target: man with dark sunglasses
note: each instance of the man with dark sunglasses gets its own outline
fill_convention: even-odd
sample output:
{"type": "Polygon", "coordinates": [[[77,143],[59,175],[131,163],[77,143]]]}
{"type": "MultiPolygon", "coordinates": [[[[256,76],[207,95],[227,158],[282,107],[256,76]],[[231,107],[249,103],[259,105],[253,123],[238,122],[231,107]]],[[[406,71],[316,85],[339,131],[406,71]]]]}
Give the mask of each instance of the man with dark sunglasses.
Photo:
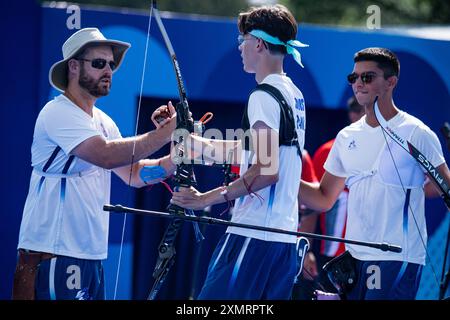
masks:
{"type": "MultiPolygon", "coordinates": [[[[85,28],[74,33],[64,44],[62,48],[64,59],[54,64],[50,69],[49,78],[51,85],[63,93],[46,104],[39,114],[36,122],[32,147],[32,172],[29,191],[24,208],[18,244],[19,254],[14,280],[13,299],[63,299],[68,300],[105,299],[102,260],[107,259],[109,215],[103,211],[103,205],[110,202],[111,170],[126,183],[136,188],[156,181],[143,181],[139,174],[144,166],[158,166],[160,175],[157,180],[174,171],[175,167],[168,156],[157,160],[144,159],[169,142],[176,123],[173,106],[169,103],[171,115],[160,124],[158,129],[135,137],[123,138],[113,120],[94,105],[99,97],[108,95],[111,89],[113,75],[118,69],[130,44],[115,40],[107,40],[97,28],[85,28]]],[[[168,107],[163,105],[158,112],[168,107]]]]}
{"type": "Polygon", "coordinates": [[[339,132],[324,166],[325,172],[319,185],[301,181],[301,200],[310,208],[326,211],[330,209],[346,185],[349,190],[346,237],[364,241],[393,243],[402,247],[402,253],[386,252],[371,248],[352,245],[345,245],[354,260],[357,279],[350,291],[345,293],[348,299],[415,299],[426,254],[426,227],[424,207],[424,187],[425,175],[419,163],[389,137],[385,138],[374,112],[374,105],[376,97],[380,112],[387,121],[392,130],[409,141],[425,155],[447,181],[450,181],[450,174],[443,155],[441,146],[436,134],[418,119],[399,109],[393,101],[393,93],[399,78],[400,64],[393,52],[383,48],[367,48],[356,53],[354,57],[354,68],[348,79],[358,103],[365,107],[366,115],[359,120],[339,132]]]}

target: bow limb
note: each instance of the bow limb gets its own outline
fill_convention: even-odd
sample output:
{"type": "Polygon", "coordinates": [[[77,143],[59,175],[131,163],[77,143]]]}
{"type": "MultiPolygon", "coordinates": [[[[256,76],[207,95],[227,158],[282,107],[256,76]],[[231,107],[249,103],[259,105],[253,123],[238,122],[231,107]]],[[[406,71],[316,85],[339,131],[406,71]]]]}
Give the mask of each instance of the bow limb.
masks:
{"type": "MultiPolygon", "coordinates": [[[[194,124],[190,114],[185,88],[180,69],[174,50],[155,3],[153,1],[152,6],[154,16],[170,56],[174,69],[178,87],[180,101],[176,104],[177,124],[177,129],[174,135],[174,139],[178,147],[176,147],[176,155],[172,158],[177,164],[174,179],[175,188],[180,187],[188,187],[196,185],[193,169],[193,165],[190,162],[186,163],[183,146],[186,135],[194,131],[194,124]]],[[[181,229],[183,220],[175,218],[170,223],[158,247],[158,257],[153,274],[155,281],[148,296],[149,301],[155,299],[169,271],[175,260],[175,243],[179,230],[181,229]]],[[[168,207],[168,211],[176,216],[183,217],[188,215],[193,216],[192,210],[186,210],[171,203],[168,207]]],[[[201,240],[202,236],[197,224],[195,222],[194,227],[196,234],[201,240]]]]}

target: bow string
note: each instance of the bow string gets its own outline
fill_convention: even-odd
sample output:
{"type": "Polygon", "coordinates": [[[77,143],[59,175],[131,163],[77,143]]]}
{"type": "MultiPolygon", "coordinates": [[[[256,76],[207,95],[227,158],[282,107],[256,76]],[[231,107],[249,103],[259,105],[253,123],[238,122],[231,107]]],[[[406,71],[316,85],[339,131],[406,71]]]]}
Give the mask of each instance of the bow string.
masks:
{"type": "MultiPolygon", "coordinates": [[[[380,125],[383,136],[397,175],[399,179],[402,189],[407,197],[407,193],[399,171],[390,147],[386,135],[396,142],[403,149],[411,155],[425,170],[429,175],[429,176],[436,184],[441,191],[443,200],[445,202],[446,206],[450,208],[450,189],[447,183],[443,178],[438,171],[424,155],[410,142],[401,136],[390,127],[388,123],[379,110],[378,101],[378,97],[375,97],[374,110],[375,117],[380,125]]],[[[414,211],[408,202],[408,209],[411,214],[420,237],[421,243],[425,250],[427,259],[430,264],[437,286],[440,287],[438,277],[430,257],[424,237],[421,232],[414,211]]]]}

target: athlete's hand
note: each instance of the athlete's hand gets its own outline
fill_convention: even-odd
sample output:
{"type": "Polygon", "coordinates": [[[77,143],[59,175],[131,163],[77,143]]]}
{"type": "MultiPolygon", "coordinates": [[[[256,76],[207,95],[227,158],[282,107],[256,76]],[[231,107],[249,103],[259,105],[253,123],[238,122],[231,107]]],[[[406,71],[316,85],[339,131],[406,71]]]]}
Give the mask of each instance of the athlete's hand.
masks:
{"type": "Polygon", "coordinates": [[[167,105],[163,105],[156,109],[152,114],[151,119],[155,126],[158,128],[162,127],[170,121],[170,119],[176,118],[176,114],[175,109],[170,100],[167,105]]]}
{"type": "Polygon", "coordinates": [[[174,191],[172,198],[170,202],[181,207],[186,209],[201,210],[208,206],[204,202],[204,194],[192,187],[188,188],[183,187],[179,187],[178,191],[174,191]]]}

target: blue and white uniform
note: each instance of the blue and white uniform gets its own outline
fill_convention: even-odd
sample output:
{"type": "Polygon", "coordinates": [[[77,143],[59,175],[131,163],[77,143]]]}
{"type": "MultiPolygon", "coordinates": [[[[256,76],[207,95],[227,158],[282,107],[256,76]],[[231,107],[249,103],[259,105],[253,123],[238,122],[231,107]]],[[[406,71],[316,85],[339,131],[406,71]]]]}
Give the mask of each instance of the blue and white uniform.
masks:
{"type": "MultiPolygon", "coordinates": [[[[20,230],[18,248],[42,252],[52,253],[59,256],[51,260],[71,257],[76,259],[101,260],[107,258],[109,217],[102,209],[104,204],[109,202],[110,196],[111,172],[75,157],[69,166],[66,174],[62,174],[64,166],[68,163],[71,151],[82,142],[91,137],[100,135],[108,140],[120,138],[120,133],[113,120],[95,106],[92,117],[75,105],[65,95],[59,95],[53,100],[47,103],[41,111],[36,122],[32,147],[32,171],[29,190],[24,209],[20,230]],[[62,148],[51,162],[52,155],[57,147],[62,148]]],[[[66,282],[62,278],[60,283],[55,283],[56,296],[50,293],[49,298],[58,298],[58,293],[67,290],[66,282]]],[[[75,296],[82,287],[75,286],[69,294],[75,296]]],[[[51,278],[56,270],[49,268],[54,273],[47,275],[51,278]]],[[[69,277],[73,272],[67,272],[65,277],[69,277]]],[[[97,296],[92,291],[89,296],[97,296]]],[[[43,277],[39,273],[38,280],[43,277]]],[[[65,299],[68,293],[63,293],[65,299]]]]}
{"type": "MultiPolygon", "coordinates": [[[[382,277],[392,277],[391,285],[404,276],[409,264],[417,264],[416,271],[420,273],[420,266],[425,264],[426,251],[424,246],[427,242],[423,187],[425,179],[424,171],[417,161],[388,136],[384,137],[380,127],[373,128],[368,125],[365,116],[358,121],[340,131],[324,167],[330,173],[339,177],[345,177],[349,192],[346,238],[374,242],[388,242],[402,247],[402,253],[386,252],[372,248],[353,245],[346,245],[352,256],[360,261],[386,261],[390,271],[383,272],[381,263],[382,277]],[[392,260],[400,266],[395,269],[399,272],[393,274],[392,260]]],[[[424,123],[405,112],[401,111],[387,123],[399,135],[410,142],[427,157],[430,162],[436,167],[445,162],[438,137],[424,123]]],[[[381,290],[390,295],[370,295],[387,299],[391,297],[402,298],[396,293],[390,291],[386,284],[381,290]]],[[[417,290],[415,277],[405,277],[405,281],[411,280],[410,291],[417,290]]]]}
{"type": "MultiPolygon", "coordinates": [[[[210,263],[207,278],[198,299],[289,299],[295,278],[296,258],[295,249],[296,237],[287,235],[233,227],[229,227],[216,249],[210,263]]],[[[298,203],[297,198],[299,187],[301,171],[301,159],[295,146],[279,146],[279,181],[275,184],[256,191],[264,199],[262,200],[255,196],[246,195],[236,200],[232,213],[232,222],[296,231],[298,224],[298,203]]],[[[262,81],[275,87],[280,91],[293,111],[300,146],[303,150],[305,134],[305,106],[303,96],[301,92],[286,75],[270,74],[262,81]]],[[[248,104],[248,116],[251,128],[256,122],[261,121],[278,133],[280,126],[280,104],[266,92],[256,91],[251,94],[248,104]]],[[[240,172],[243,176],[254,161],[250,152],[245,150],[242,154],[240,172]]]]}

